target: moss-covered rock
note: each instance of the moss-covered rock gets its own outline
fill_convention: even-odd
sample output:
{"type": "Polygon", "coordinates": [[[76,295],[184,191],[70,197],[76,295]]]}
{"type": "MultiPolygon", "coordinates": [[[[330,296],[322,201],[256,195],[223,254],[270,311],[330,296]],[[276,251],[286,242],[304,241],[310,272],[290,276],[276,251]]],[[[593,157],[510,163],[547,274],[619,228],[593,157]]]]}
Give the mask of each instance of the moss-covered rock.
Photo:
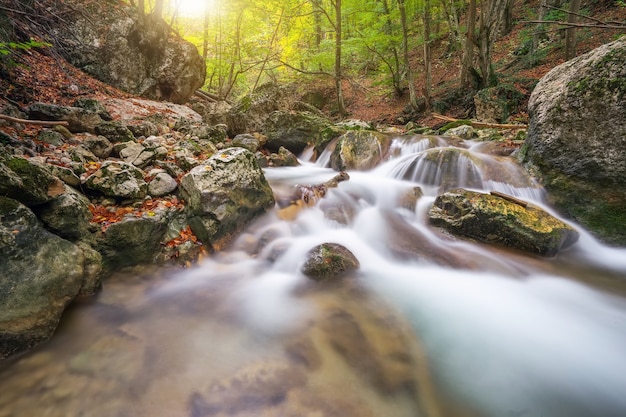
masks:
{"type": "Polygon", "coordinates": [[[91,190],[100,192],[105,195],[111,197],[138,199],[146,196],[148,186],[144,179],[144,172],[138,168],[131,164],[123,162],[110,160],[105,162],[98,170],[87,178],[84,185],[91,190]]]}
{"type": "Polygon", "coordinates": [[[340,137],[331,155],[330,164],[333,169],[338,171],[351,170],[367,170],[373,168],[382,162],[389,151],[391,140],[387,135],[375,131],[356,130],[349,131],[340,137]]]}
{"type": "Polygon", "coordinates": [[[626,38],[621,38],[556,67],[540,80],[532,94],[529,103],[530,122],[527,139],[521,156],[526,164],[542,180],[554,203],[563,213],[590,229],[592,233],[606,242],[626,246],[626,228],[624,202],[626,191],[626,38]]]}
{"type": "Polygon", "coordinates": [[[84,273],[84,253],[75,245],[47,231],[41,226],[33,213],[25,206],[14,200],[0,196],[0,359],[12,354],[26,350],[45,340],[51,336],[57,325],[65,307],[78,293],[81,287],[84,273]]]}
{"type": "Polygon", "coordinates": [[[267,137],[266,147],[272,151],[277,152],[281,146],[296,154],[300,154],[307,146],[317,144],[321,139],[331,131],[332,123],[328,120],[316,114],[308,112],[301,112],[295,113],[284,111],[275,111],[270,114],[265,123],[264,128],[264,132],[267,137]]]}
{"type": "Polygon", "coordinates": [[[62,182],[56,177],[44,166],[24,158],[12,156],[6,153],[0,152],[0,195],[16,199],[26,205],[31,206],[48,202],[52,200],[64,192],[64,187],[62,182]]]}
{"type": "Polygon", "coordinates": [[[454,189],[438,196],[429,212],[429,219],[431,224],[445,229],[452,234],[477,240],[484,243],[495,244],[513,248],[535,254],[546,256],[555,255],[560,249],[570,246],[578,240],[578,231],[541,209],[529,204],[525,206],[499,196],[460,189],[454,189]]]}
{"type": "Polygon", "coordinates": [[[357,258],[345,247],[339,244],[333,243],[325,243],[312,248],[309,252],[306,260],[302,268],[302,273],[306,276],[316,281],[325,281],[340,278],[348,273],[358,269],[360,264],[357,258]]]}

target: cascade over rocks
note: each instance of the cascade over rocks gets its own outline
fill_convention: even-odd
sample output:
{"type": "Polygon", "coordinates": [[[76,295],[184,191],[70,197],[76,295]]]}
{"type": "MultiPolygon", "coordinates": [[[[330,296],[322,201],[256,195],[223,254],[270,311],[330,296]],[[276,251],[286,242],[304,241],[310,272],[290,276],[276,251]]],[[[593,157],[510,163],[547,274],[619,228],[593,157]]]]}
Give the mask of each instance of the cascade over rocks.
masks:
{"type": "Polygon", "coordinates": [[[63,57],[73,65],[100,80],[124,91],[151,99],[169,101],[175,103],[184,103],[199,88],[203,85],[205,77],[205,65],[195,46],[172,33],[166,22],[151,15],[139,16],[136,8],[129,6],[106,7],[98,2],[91,2],[88,6],[75,7],[70,15],[65,15],[58,22],[54,29],[63,57]]]}
{"type": "Polygon", "coordinates": [[[542,180],[554,205],[566,215],[579,222],[608,243],[626,245],[626,139],[626,37],[605,45],[556,67],[540,80],[532,94],[529,103],[530,122],[526,144],[521,153],[523,160],[542,180]]]}
{"type": "Polygon", "coordinates": [[[50,337],[57,325],[65,306],[80,292],[84,273],[84,255],[79,247],[47,231],[41,226],[33,212],[15,200],[0,196],[0,359],[32,347],[50,337]]]}
{"type": "Polygon", "coordinates": [[[441,227],[455,235],[474,239],[480,242],[505,246],[531,253],[546,256],[554,256],[560,249],[569,247],[578,240],[578,232],[568,225],[562,222],[543,210],[529,204],[524,206],[499,196],[460,189],[455,189],[439,195],[428,213],[431,224],[441,227]]]}

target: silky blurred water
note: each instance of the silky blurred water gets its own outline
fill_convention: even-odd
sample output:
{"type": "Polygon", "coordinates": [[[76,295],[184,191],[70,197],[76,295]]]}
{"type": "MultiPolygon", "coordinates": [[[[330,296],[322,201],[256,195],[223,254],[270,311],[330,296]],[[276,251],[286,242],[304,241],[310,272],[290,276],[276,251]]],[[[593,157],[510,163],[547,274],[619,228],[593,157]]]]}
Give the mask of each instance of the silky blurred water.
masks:
{"type": "MultiPolygon", "coordinates": [[[[545,201],[546,194],[512,158],[498,156],[473,143],[453,143],[441,138],[415,136],[395,139],[392,158],[370,172],[354,172],[315,206],[303,209],[294,221],[279,220],[278,207],[255,222],[226,251],[216,254],[189,270],[139,269],[110,278],[98,298],[77,303],[68,311],[56,336],[30,353],[0,365],[0,417],[21,416],[448,416],[612,417],[626,415],[626,250],[602,245],[574,223],[582,236],[576,244],[551,259],[451,238],[428,226],[426,212],[439,192],[461,185],[484,191],[500,191],[529,201],[559,216],[545,201]],[[360,270],[336,283],[315,284],[299,272],[311,247],[327,242],[343,244],[360,260],[360,270]],[[424,195],[415,201],[405,198],[419,185],[424,195]]],[[[323,183],[337,174],[325,166],[330,155],[322,155],[315,164],[309,151],[301,167],[266,169],[265,174],[277,195],[288,194],[294,185],[323,183]]]]}

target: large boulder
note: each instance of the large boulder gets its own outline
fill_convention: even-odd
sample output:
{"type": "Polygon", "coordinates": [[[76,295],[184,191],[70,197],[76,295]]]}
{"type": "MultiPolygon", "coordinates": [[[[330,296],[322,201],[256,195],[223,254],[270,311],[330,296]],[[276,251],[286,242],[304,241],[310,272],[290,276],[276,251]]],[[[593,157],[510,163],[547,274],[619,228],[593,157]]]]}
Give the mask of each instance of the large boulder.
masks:
{"type": "Polygon", "coordinates": [[[0,359],[32,347],[50,337],[57,326],[64,308],[79,292],[82,286],[84,271],[84,253],[75,245],[45,230],[39,223],[32,211],[15,200],[0,196],[0,359]]]}
{"type": "Polygon", "coordinates": [[[375,131],[361,130],[351,130],[340,137],[332,154],[330,162],[332,168],[338,171],[349,170],[367,170],[373,168],[379,164],[387,154],[391,144],[391,140],[387,135],[375,131]]]}
{"type": "Polygon", "coordinates": [[[265,123],[264,128],[264,132],[267,137],[266,147],[276,153],[282,146],[295,154],[300,154],[308,145],[315,145],[322,141],[327,143],[335,137],[335,131],[330,121],[316,114],[308,112],[299,112],[275,111],[270,114],[265,123]]]}
{"type": "Polygon", "coordinates": [[[626,38],[621,38],[556,67],[542,78],[532,93],[529,103],[530,123],[526,143],[522,151],[522,158],[542,180],[555,206],[565,214],[591,230],[597,236],[610,243],[626,246],[626,139],[626,38]]]}
{"type": "Polygon", "coordinates": [[[439,195],[429,211],[429,219],[431,224],[441,227],[453,234],[464,237],[474,239],[480,242],[505,246],[535,254],[546,256],[553,256],[561,249],[572,245],[578,238],[578,232],[571,227],[540,208],[524,203],[500,196],[461,189],[455,189],[439,195]]]}
{"type": "Polygon", "coordinates": [[[165,21],[152,15],[140,16],[135,7],[120,5],[113,6],[107,2],[93,2],[75,8],[71,15],[65,14],[54,28],[55,38],[63,56],[73,65],[102,81],[128,92],[148,98],[176,103],[183,103],[199,88],[203,85],[205,77],[205,63],[195,46],[176,35],[165,21]]]}
{"type": "Polygon", "coordinates": [[[262,171],[258,165],[254,154],[243,148],[233,147],[211,156],[205,163],[194,168],[181,179],[181,190],[189,211],[189,224],[196,235],[208,247],[218,247],[251,220],[274,205],[275,200],[271,189],[262,171]]]}

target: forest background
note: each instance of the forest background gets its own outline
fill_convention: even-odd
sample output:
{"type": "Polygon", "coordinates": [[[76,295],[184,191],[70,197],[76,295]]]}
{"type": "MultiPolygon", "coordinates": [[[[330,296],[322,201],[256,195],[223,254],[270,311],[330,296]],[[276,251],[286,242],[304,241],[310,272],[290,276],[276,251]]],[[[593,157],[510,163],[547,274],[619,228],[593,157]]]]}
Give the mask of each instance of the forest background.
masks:
{"type": "MultiPolygon", "coordinates": [[[[141,13],[161,16],[177,34],[196,45],[206,64],[206,81],[202,89],[204,98],[217,101],[238,101],[269,83],[291,86],[291,92],[333,116],[396,124],[412,120],[427,122],[432,113],[445,113],[462,118],[475,117],[474,98],[477,92],[488,89],[493,98],[515,103],[500,122],[526,122],[525,103],[538,79],[554,66],[626,33],[626,1],[620,0],[414,0],[129,0],[141,13]]],[[[41,46],[35,38],[29,43],[0,44],[0,54],[16,49],[41,46]]]]}

